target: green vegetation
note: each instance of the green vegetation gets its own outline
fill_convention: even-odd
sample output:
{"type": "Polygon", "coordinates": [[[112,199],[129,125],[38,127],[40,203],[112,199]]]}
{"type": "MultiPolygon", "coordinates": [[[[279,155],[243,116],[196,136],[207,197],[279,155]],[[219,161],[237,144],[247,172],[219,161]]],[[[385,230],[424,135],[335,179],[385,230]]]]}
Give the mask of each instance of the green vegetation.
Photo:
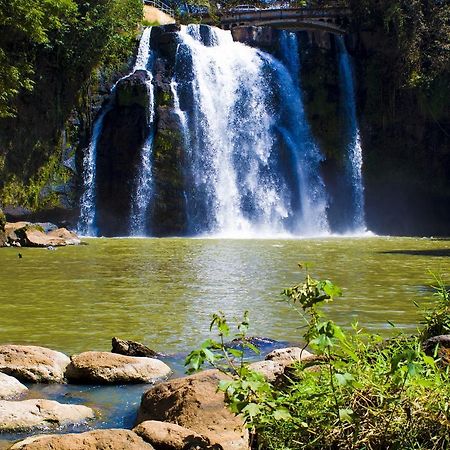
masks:
{"type": "MultiPolygon", "coordinates": [[[[234,380],[221,382],[219,388],[225,392],[228,405],[233,412],[241,414],[251,432],[253,449],[445,449],[450,447],[450,389],[449,368],[442,368],[436,351],[430,356],[422,351],[422,339],[436,332],[446,331],[450,320],[449,300],[450,294],[438,277],[435,291],[438,301],[437,307],[425,316],[425,327],[422,336],[408,337],[401,335],[385,341],[378,336],[364,334],[354,323],[352,332],[346,332],[322,315],[320,305],[341,295],[341,290],[327,280],[317,280],[311,277],[307,268],[304,281],[293,287],[283,290],[283,294],[307,324],[304,335],[305,345],[313,349],[316,356],[287,368],[283,376],[274,383],[267,382],[262,375],[249,370],[243,359],[242,350],[230,349],[224,341],[230,334],[230,328],[222,313],[213,317],[211,328],[217,328],[220,341],[208,340],[200,348],[189,355],[186,361],[190,371],[197,370],[206,362],[234,376],[234,380]]],[[[245,347],[255,348],[245,340],[249,322],[246,315],[238,328],[237,336],[245,347]]]]}
{"type": "Polygon", "coordinates": [[[94,93],[103,85],[103,89],[127,67],[136,47],[136,37],[142,17],[142,2],[138,0],[33,0],[26,2],[19,0],[0,0],[0,154],[0,201],[3,205],[16,204],[34,209],[58,204],[57,195],[41,193],[42,187],[65,180],[69,175],[67,170],[58,166],[61,160],[62,152],[81,143],[90,129],[94,93]]]}

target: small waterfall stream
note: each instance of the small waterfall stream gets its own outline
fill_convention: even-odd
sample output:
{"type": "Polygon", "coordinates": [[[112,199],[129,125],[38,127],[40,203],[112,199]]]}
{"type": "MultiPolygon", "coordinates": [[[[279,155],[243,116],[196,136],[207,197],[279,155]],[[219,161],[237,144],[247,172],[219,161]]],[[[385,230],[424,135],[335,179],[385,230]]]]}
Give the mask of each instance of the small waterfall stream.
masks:
{"type": "Polygon", "coordinates": [[[149,98],[148,115],[149,133],[143,146],[141,152],[141,161],[135,181],[135,192],[131,203],[130,228],[130,235],[135,236],[144,236],[147,232],[146,226],[147,222],[147,217],[153,191],[152,162],[152,153],[154,133],[153,123],[155,114],[153,77],[151,68],[153,60],[150,50],[150,45],[151,27],[147,27],[144,31],[140,44],[138,55],[134,70],[145,70],[148,74],[148,78],[146,82],[146,86],[149,98]]]}
{"type": "MultiPolygon", "coordinates": [[[[97,148],[102,131],[105,117],[112,107],[113,103],[111,100],[103,109],[94,123],[93,132],[86,156],[83,161],[83,193],[80,200],[80,216],[77,229],[78,233],[84,236],[96,236],[98,232],[96,224],[96,170],[97,148]]],[[[151,195],[151,156],[152,134],[146,141],[142,150],[142,161],[141,168],[137,177],[135,200],[130,222],[130,231],[136,234],[143,234],[143,224],[145,220],[147,209],[145,202],[151,195]]],[[[132,74],[137,70],[145,70],[149,75],[147,86],[150,99],[148,118],[151,124],[154,120],[153,89],[151,71],[146,70],[149,68],[151,27],[145,28],[141,37],[135,63],[132,71],[117,81],[111,89],[110,97],[113,98],[118,83],[132,74]]]]}
{"type": "Polygon", "coordinates": [[[350,56],[347,51],[344,40],[342,36],[338,36],[337,41],[339,53],[339,74],[341,90],[341,94],[343,99],[344,113],[347,125],[347,142],[348,162],[347,169],[348,175],[351,181],[352,195],[352,201],[349,203],[352,208],[352,223],[348,225],[351,232],[359,233],[367,230],[365,221],[364,204],[364,192],[362,172],[362,167],[363,163],[361,141],[359,127],[356,112],[356,106],[352,64],[350,56]]]}

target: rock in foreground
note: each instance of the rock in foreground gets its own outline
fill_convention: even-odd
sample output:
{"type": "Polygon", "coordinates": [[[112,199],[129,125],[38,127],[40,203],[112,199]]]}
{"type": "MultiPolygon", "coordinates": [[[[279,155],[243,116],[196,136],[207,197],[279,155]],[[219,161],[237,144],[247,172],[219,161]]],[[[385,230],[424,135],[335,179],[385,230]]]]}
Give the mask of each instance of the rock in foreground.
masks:
{"type": "Polygon", "coordinates": [[[29,389],[15,378],[0,372],[0,398],[1,400],[5,399],[9,399],[20,396],[20,395],[25,393],[29,389]]]}
{"type": "Polygon", "coordinates": [[[26,431],[51,427],[57,427],[83,423],[90,419],[94,418],[94,411],[86,406],[62,404],[55,401],[39,399],[29,399],[31,400],[17,401],[0,400],[0,431],[5,432],[13,432],[26,431]]]}
{"type": "Polygon", "coordinates": [[[316,358],[316,356],[306,350],[299,347],[287,347],[289,348],[277,349],[268,354],[265,359],[278,362],[287,365],[297,361],[308,361],[312,360],[316,358]]]}
{"type": "Polygon", "coordinates": [[[118,429],[104,430],[96,430],[79,434],[47,435],[30,437],[11,446],[9,450],[154,450],[150,444],[144,442],[144,440],[131,431],[118,429]]]}
{"type": "Polygon", "coordinates": [[[189,377],[172,380],[158,385],[148,391],[143,395],[137,421],[139,423],[149,420],[162,421],[178,424],[208,438],[212,444],[220,444],[224,450],[248,450],[248,432],[244,427],[243,420],[229,411],[224,402],[224,394],[217,391],[219,381],[227,376],[216,370],[208,370],[189,377]]]}
{"type": "Polygon", "coordinates": [[[79,354],[72,357],[66,371],[66,376],[69,381],[84,383],[152,383],[165,378],[171,373],[171,369],[164,363],[156,359],[141,357],[131,357],[108,352],[97,352],[93,351],[79,354]]]}
{"type": "Polygon", "coordinates": [[[70,362],[69,357],[62,353],[42,347],[36,346],[6,345],[0,345],[0,372],[2,372],[15,377],[22,381],[26,381],[38,383],[44,383],[53,382],[60,383],[64,381],[64,373],[67,366],[70,362]]]}
{"type": "Polygon", "coordinates": [[[213,449],[208,438],[198,434],[189,429],[171,423],[155,421],[145,421],[133,429],[134,432],[140,436],[147,442],[154,446],[155,450],[174,450],[197,449],[213,449]]]}

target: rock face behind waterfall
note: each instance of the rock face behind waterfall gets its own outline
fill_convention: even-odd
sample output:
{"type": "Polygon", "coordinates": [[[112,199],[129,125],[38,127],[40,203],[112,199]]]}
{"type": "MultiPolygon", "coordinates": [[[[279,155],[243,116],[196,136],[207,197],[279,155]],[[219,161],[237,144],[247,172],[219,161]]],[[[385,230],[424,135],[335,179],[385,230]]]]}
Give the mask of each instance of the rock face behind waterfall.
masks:
{"type": "Polygon", "coordinates": [[[149,132],[148,113],[149,95],[146,84],[148,73],[140,70],[118,82],[113,108],[105,115],[103,132],[98,145],[97,176],[98,226],[101,234],[107,236],[128,235],[128,220],[130,213],[134,179],[140,159],[140,151],[149,132]]]}
{"type": "Polygon", "coordinates": [[[171,84],[176,62],[175,57],[178,44],[178,37],[179,25],[168,25],[164,27],[154,27],[152,31],[152,47],[156,52],[157,57],[155,63],[154,77],[156,107],[155,111],[156,117],[156,131],[153,146],[153,166],[155,186],[155,195],[153,208],[152,233],[159,236],[184,234],[186,224],[184,198],[184,179],[182,167],[183,156],[183,145],[180,121],[175,111],[171,84]]]}

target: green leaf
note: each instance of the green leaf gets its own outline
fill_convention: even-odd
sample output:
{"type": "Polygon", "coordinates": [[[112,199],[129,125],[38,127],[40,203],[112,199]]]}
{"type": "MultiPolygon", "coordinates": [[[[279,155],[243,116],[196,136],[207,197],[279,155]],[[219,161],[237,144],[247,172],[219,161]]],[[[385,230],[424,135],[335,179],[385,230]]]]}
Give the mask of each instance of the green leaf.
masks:
{"type": "Polygon", "coordinates": [[[276,421],[281,420],[290,420],[292,417],[289,411],[285,408],[279,408],[274,411],[273,416],[276,421]]]}
{"type": "Polygon", "coordinates": [[[255,403],[249,403],[242,409],[242,413],[243,412],[251,418],[253,418],[260,413],[261,409],[260,405],[259,405],[255,403]]]}
{"type": "Polygon", "coordinates": [[[346,408],[348,409],[339,409],[339,417],[342,422],[353,422],[353,416],[354,412],[352,409],[346,408]]]}

